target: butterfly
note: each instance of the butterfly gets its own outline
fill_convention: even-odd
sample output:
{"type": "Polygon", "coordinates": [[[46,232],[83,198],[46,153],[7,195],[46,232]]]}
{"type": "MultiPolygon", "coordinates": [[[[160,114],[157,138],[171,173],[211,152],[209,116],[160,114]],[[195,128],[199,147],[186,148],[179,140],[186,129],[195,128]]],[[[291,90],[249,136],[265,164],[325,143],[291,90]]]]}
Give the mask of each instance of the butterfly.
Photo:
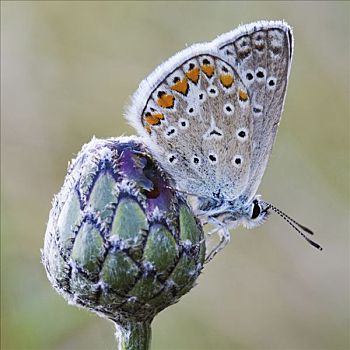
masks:
{"type": "Polygon", "coordinates": [[[247,25],[243,25],[230,32],[221,35],[211,42],[193,45],[176,54],[158,67],[139,86],[126,113],[126,118],[136,130],[160,165],[173,180],[177,190],[196,198],[195,212],[203,223],[213,224],[220,237],[220,242],[207,256],[208,261],[230,241],[229,230],[241,224],[248,228],[256,227],[264,222],[272,211],[278,214],[311,244],[321,250],[320,246],[306,235],[313,234],[311,230],[300,224],[279,209],[256,194],[264,173],[273,147],[285,100],[293,53],[293,35],[291,27],[283,21],[259,21],[247,25]]]}

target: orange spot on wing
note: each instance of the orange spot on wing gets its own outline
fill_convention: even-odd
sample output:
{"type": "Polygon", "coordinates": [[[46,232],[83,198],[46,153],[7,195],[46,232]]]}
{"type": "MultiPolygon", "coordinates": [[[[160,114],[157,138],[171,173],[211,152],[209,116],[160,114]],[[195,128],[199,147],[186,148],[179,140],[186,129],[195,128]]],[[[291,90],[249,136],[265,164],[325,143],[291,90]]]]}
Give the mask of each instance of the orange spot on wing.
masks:
{"type": "Polygon", "coordinates": [[[188,90],[188,83],[186,78],[184,78],[176,83],[172,86],[171,87],[172,90],[179,92],[185,95],[187,94],[188,90]]]}
{"type": "Polygon", "coordinates": [[[163,95],[160,95],[157,101],[157,103],[160,107],[165,108],[172,108],[174,105],[174,96],[166,94],[161,94],[163,95]]]}
{"type": "Polygon", "coordinates": [[[256,44],[255,47],[258,51],[262,51],[265,47],[265,45],[263,44],[256,44]]]}
{"type": "Polygon", "coordinates": [[[248,99],[248,94],[247,92],[240,89],[239,92],[239,99],[242,101],[247,101],[248,99]]]}
{"type": "Polygon", "coordinates": [[[147,123],[144,127],[147,133],[150,134],[151,134],[151,128],[147,123]]]}
{"type": "Polygon", "coordinates": [[[200,71],[198,67],[197,67],[195,68],[194,68],[185,73],[188,79],[190,79],[192,82],[197,83],[199,79],[199,73],[200,71]]]}
{"type": "Polygon", "coordinates": [[[203,65],[201,67],[202,70],[209,78],[213,76],[214,72],[214,66],[207,64],[203,65]]]}
{"type": "Polygon", "coordinates": [[[223,74],[221,75],[220,76],[220,81],[224,87],[228,88],[231,87],[234,82],[234,77],[230,74],[223,74]]]}
{"type": "Polygon", "coordinates": [[[161,122],[159,121],[164,119],[164,115],[161,113],[154,113],[156,114],[147,113],[145,117],[145,120],[148,124],[153,125],[157,125],[161,122]]]}
{"type": "Polygon", "coordinates": [[[158,118],[160,119],[158,120],[164,120],[164,114],[160,113],[156,113],[152,115],[155,116],[158,118]]]}

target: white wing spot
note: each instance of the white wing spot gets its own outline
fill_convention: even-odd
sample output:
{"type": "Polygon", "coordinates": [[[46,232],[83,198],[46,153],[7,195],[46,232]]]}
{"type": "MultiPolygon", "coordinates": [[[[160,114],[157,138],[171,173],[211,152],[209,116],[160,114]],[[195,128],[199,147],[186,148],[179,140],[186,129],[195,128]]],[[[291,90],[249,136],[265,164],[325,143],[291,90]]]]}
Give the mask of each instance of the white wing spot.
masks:
{"type": "Polygon", "coordinates": [[[274,90],[276,86],[277,79],[274,77],[269,77],[267,80],[267,85],[268,89],[274,90]]]}
{"type": "Polygon", "coordinates": [[[236,136],[239,141],[243,142],[247,140],[248,136],[248,130],[245,128],[239,128],[236,132],[236,136]]]}
{"type": "Polygon", "coordinates": [[[190,60],[187,64],[186,69],[188,71],[193,69],[199,66],[198,65],[198,64],[196,60],[194,59],[190,60]]]}
{"type": "Polygon", "coordinates": [[[244,73],[245,75],[245,79],[246,83],[251,84],[254,80],[254,76],[255,76],[253,71],[252,70],[248,70],[244,73]]]}
{"type": "Polygon", "coordinates": [[[218,162],[218,158],[217,154],[213,153],[215,152],[210,152],[208,156],[209,161],[213,164],[216,164],[218,162]]]}
{"type": "Polygon", "coordinates": [[[234,105],[230,103],[226,103],[223,108],[223,110],[225,114],[225,115],[230,116],[234,114],[234,105]]]}
{"type": "Polygon", "coordinates": [[[165,130],[164,134],[167,139],[169,139],[173,137],[177,134],[177,129],[175,127],[171,126],[169,127],[165,130]]]}
{"type": "Polygon", "coordinates": [[[255,73],[257,80],[261,81],[265,79],[266,79],[266,70],[264,68],[260,67],[256,69],[255,73]]]}
{"type": "Polygon", "coordinates": [[[268,34],[270,43],[269,51],[277,58],[282,52],[284,40],[284,35],[281,31],[277,30],[270,30],[268,34]]]}
{"type": "Polygon", "coordinates": [[[193,156],[191,161],[193,165],[197,167],[200,166],[201,162],[201,159],[196,155],[193,156]]]}
{"type": "Polygon", "coordinates": [[[192,116],[195,115],[195,108],[191,106],[189,106],[186,111],[188,115],[192,116]]]}
{"type": "Polygon", "coordinates": [[[206,93],[204,92],[206,91],[201,90],[203,91],[200,91],[198,95],[198,99],[200,102],[201,103],[205,102],[207,97],[206,93]]]}
{"type": "Polygon", "coordinates": [[[223,136],[223,131],[216,126],[215,121],[213,115],[211,119],[211,124],[209,128],[203,136],[203,137],[205,140],[216,139],[221,139],[223,136]]]}
{"type": "Polygon", "coordinates": [[[259,117],[263,115],[263,106],[256,104],[253,107],[253,112],[254,116],[259,117]]]}
{"type": "Polygon", "coordinates": [[[203,65],[214,65],[214,59],[213,61],[212,57],[208,56],[203,56],[200,60],[200,64],[203,65]]]}
{"type": "Polygon", "coordinates": [[[189,123],[187,119],[181,118],[180,118],[178,122],[179,128],[185,130],[183,129],[187,129],[189,127],[189,123]]]}
{"type": "Polygon", "coordinates": [[[166,81],[169,86],[175,84],[184,78],[184,73],[178,69],[173,73],[173,74],[168,77],[166,81]]]}
{"type": "Polygon", "coordinates": [[[216,86],[212,85],[211,85],[207,88],[207,92],[210,97],[217,97],[218,95],[218,90],[216,86]]]}
{"type": "Polygon", "coordinates": [[[233,165],[237,168],[241,168],[242,166],[243,161],[243,157],[240,155],[236,155],[233,159],[233,165]]]}
{"type": "Polygon", "coordinates": [[[177,157],[173,154],[169,154],[168,157],[168,159],[169,163],[174,164],[176,164],[178,161],[177,157]]]}

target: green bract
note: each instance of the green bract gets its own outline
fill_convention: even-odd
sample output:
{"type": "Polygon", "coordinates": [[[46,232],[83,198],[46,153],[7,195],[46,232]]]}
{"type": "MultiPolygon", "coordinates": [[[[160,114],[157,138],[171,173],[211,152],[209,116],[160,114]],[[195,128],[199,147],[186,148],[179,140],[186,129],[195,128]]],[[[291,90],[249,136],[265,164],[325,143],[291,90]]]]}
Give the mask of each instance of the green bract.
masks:
{"type": "Polygon", "coordinates": [[[132,319],[140,324],[145,321],[149,323],[158,312],[175,302],[193,287],[203,266],[205,254],[205,246],[202,229],[183,197],[172,189],[170,181],[156,164],[137,137],[124,137],[105,140],[94,139],[84,147],[70,167],[62,188],[54,200],[47,228],[42,258],[49,278],[54,288],[71,303],[86,307],[126,327],[132,319]]]}

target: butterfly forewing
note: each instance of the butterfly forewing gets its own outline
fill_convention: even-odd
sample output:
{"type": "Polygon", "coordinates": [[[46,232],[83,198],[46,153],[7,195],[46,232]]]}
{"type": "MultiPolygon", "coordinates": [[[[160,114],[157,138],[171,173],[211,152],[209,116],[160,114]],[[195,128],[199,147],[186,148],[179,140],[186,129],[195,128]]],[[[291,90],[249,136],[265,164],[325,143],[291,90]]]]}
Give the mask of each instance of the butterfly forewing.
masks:
{"type": "Polygon", "coordinates": [[[130,121],[136,128],[162,166],[174,179],[179,189],[198,196],[230,200],[241,197],[248,199],[255,194],[266,166],[274,140],[284,101],[291,58],[291,37],[290,28],[282,22],[258,22],[247,26],[243,26],[219,37],[211,43],[195,45],[177,54],[162,65],[143,82],[135,95],[127,116],[130,121]]]}
{"type": "Polygon", "coordinates": [[[263,22],[242,27],[240,35],[230,41],[226,34],[217,39],[220,54],[224,59],[233,64],[247,87],[251,100],[253,127],[253,136],[254,142],[252,152],[253,161],[250,166],[249,184],[243,195],[249,200],[256,192],[266,167],[274,141],[281,116],[285,97],[292,54],[293,39],[290,27],[282,22],[274,22],[270,23],[263,22]],[[220,41],[226,41],[223,45],[220,41]]]}

